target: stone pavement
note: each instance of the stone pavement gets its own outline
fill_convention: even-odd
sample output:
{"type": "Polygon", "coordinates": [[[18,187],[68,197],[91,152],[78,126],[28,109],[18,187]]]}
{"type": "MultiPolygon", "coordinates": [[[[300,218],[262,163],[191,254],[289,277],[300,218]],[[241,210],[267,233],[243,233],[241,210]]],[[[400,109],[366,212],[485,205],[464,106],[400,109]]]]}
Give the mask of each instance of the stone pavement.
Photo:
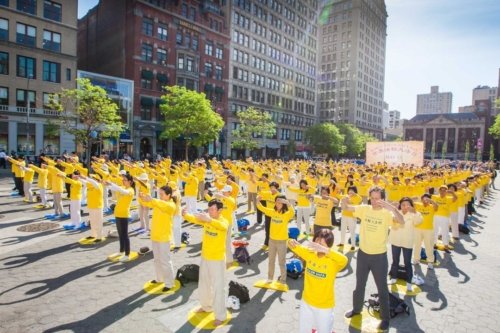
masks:
{"type": "MultiPolygon", "coordinates": [[[[143,291],[143,284],[155,276],[151,253],[125,264],[109,262],[106,257],[119,249],[117,239],[113,238],[96,246],[80,246],[77,241],[89,232],[56,230],[34,233],[16,231],[19,226],[43,220],[45,212],[35,211],[30,204],[19,203],[19,199],[10,197],[11,179],[3,178],[0,182],[0,320],[0,332],[192,332],[197,331],[187,320],[187,312],[196,306],[197,292],[196,283],[189,283],[172,296],[150,295],[143,291]]],[[[495,189],[473,220],[471,236],[463,236],[451,254],[440,253],[441,266],[430,272],[424,264],[415,269],[427,281],[417,296],[403,296],[411,309],[411,316],[400,316],[392,320],[390,332],[500,332],[500,318],[497,314],[500,303],[498,242],[500,230],[497,226],[500,216],[499,192],[495,189]]],[[[228,325],[218,328],[216,332],[297,332],[300,300],[303,281],[288,279],[290,292],[284,293],[254,288],[252,283],[267,276],[267,254],[260,249],[264,234],[263,228],[251,226],[249,236],[251,244],[249,248],[253,261],[249,267],[245,264],[228,273],[228,280],[237,280],[249,287],[251,302],[242,305],[241,310],[233,313],[233,318],[228,325]]],[[[350,259],[347,269],[339,274],[336,287],[335,332],[360,332],[348,325],[343,316],[344,312],[351,309],[355,277],[356,252],[347,253],[350,259]]],[[[199,263],[200,245],[200,228],[185,224],[183,228],[191,234],[192,243],[173,256],[175,269],[187,263],[199,263]]],[[[134,235],[131,239],[132,249],[150,245],[147,239],[134,235]]],[[[365,299],[377,290],[370,276],[365,299]]],[[[238,212],[241,216],[247,208],[241,203],[238,212]]],[[[106,229],[114,229],[114,225],[107,224],[106,229]]],[[[251,215],[250,220],[253,225],[255,218],[251,215]]]]}

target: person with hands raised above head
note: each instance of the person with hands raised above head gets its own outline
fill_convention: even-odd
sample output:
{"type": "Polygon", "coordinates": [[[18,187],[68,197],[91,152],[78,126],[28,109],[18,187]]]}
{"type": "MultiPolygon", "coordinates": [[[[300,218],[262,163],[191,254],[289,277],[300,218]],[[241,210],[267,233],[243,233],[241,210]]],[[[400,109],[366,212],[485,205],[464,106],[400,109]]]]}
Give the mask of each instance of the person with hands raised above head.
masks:
{"type": "Polygon", "coordinates": [[[404,219],[401,213],[392,205],[383,199],[383,188],[375,186],[369,190],[370,205],[350,206],[346,197],[341,200],[342,209],[349,210],[353,212],[354,217],[360,219],[360,241],[356,269],[356,286],[353,292],[353,309],[345,313],[346,318],[350,318],[361,313],[363,308],[366,284],[370,271],[374,278],[378,291],[381,313],[381,321],[378,328],[385,331],[389,328],[390,313],[389,306],[389,293],[386,278],[388,270],[387,245],[389,228],[392,222],[397,223],[404,224],[404,219]]]}
{"type": "Polygon", "coordinates": [[[87,197],[88,199],[87,206],[89,213],[89,219],[91,230],[91,236],[88,236],[87,239],[93,239],[94,242],[98,242],[102,241],[103,213],[103,187],[100,176],[97,174],[91,174],[90,177],[80,176],[80,179],[84,184],[87,183],[87,197]]]}
{"type": "Polygon", "coordinates": [[[300,308],[299,327],[299,333],[310,333],[314,327],[317,333],[330,333],[333,329],[335,298],[334,286],[337,273],[345,267],[348,261],[347,257],[342,254],[331,249],[334,242],[334,237],[331,230],[326,228],[317,230],[314,235],[312,242],[307,242],[303,245],[291,238],[288,242],[288,247],[306,262],[304,286],[300,308]]]}
{"type": "Polygon", "coordinates": [[[222,216],[223,204],[219,199],[213,199],[208,202],[208,213],[189,214],[187,208],[183,208],[182,215],[187,222],[197,224],[203,226],[202,249],[198,288],[200,306],[195,312],[201,313],[208,312],[214,312],[215,316],[214,326],[220,326],[227,318],[226,305],[226,243],[227,231],[229,227],[229,222],[222,216]]]}

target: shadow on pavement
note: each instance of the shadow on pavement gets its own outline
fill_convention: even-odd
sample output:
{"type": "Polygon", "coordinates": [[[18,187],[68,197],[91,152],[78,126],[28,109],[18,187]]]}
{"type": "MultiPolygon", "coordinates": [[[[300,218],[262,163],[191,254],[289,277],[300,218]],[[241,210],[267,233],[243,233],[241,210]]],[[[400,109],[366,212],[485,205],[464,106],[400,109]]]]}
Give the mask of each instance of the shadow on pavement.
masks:
{"type": "Polygon", "coordinates": [[[53,248],[43,251],[10,256],[0,259],[0,263],[2,263],[4,267],[0,269],[1,270],[16,268],[20,267],[36,262],[37,260],[46,258],[53,255],[59,254],[63,252],[77,248],[80,246],[78,243],[71,243],[59,247],[53,248]]]}
{"type": "Polygon", "coordinates": [[[432,307],[430,311],[439,311],[443,310],[448,307],[448,302],[446,296],[440,291],[439,286],[439,281],[437,278],[434,270],[427,270],[427,273],[425,277],[426,284],[421,286],[422,290],[426,292],[426,296],[428,300],[434,303],[442,303],[437,307],[432,307]],[[428,289],[427,286],[431,287],[433,289],[431,290],[428,289]],[[433,283],[431,286],[431,281],[433,283]]]}
{"type": "Polygon", "coordinates": [[[1,246],[8,246],[16,244],[39,237],[47,236],[56,233],[57,233],[61,231],[60,227],[55,229],[49,230],[35,233],[24,236],[13,236],[7,237],[0,239],[1,244],[0,245],[1,246]]]}

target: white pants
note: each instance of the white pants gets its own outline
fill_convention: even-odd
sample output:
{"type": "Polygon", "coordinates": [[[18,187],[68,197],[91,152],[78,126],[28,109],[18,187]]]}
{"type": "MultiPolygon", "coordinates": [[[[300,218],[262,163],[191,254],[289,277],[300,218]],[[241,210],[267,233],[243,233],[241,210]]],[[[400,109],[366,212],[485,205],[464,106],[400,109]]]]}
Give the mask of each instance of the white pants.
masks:
{"type": "Polygon", "coordinates": [[[309,207],[297,207],[297,217],[296,224],[297,222],[297,227],[301,232],[301,227],[303,220],[306,226],[305,232],[309,233],[311,232],[309,223],[310,217],[311,208],[309,207]]]}
{"type": "Polygon", "coordinates": [[[165,282],[165,287],[170,288],[174,287],[174,270],[172,260],[170,254],[170,242],[158,242],[152,241],[152,248],[154,259],[154,263],[156,274],[156,282],[165,282]]]}
{"type": "Polygon", "coordinates": [[[450,215],[450,219],[452,234],[453,237],[457,238],[459,237],[458,222],[458,212],[452,212],[450,215]]]}
{"type": "Polygon", "coordinates": [[[444,245],[449,245],[449,217],[435,215],[434,218],[434,240],[436,244],[438,240],[438,237],[441,233],[442,237],[442,241],[444,245]]]}
{"type": "Polygon", "coordinates": [[[104,210],[108,210],[109,209],[108,198],[108,187],[103,185],[103,208],[104,210]]]}
{"type": "Polygon", "coordinates": [[[182,228],[181,230],[182,216],[180,215],[175,215],[173,219],[173,233],[174,247],[179,247],[181,246],[181,242],[182,228]]]}
{"type": "Polygon", "coordinates": [[[347,229],[349,230],[351,241],[351,246],[355,246],[356,244],[355,240],[356,230],[356,218],[352,217],[348,217],[342,216],[341,221],[341,238],[340,242],[341,244],[345,244],[345,238],[347,229]]]}
{"type": "Polygon", "coordinates": [[[24,181],[23,184],[24,191],[25,195],[25,198],[29,200],[31,203],[33,200],[33,198],[31,190],[32,184],[33,183],[29,182],[24,181]]]}
{"type": "Polygon", "coordinates": [[[80,215],[81,204],[80,200],[71,200],[70,203],[70,214],[71,222],[75,227],[79,227],[81,222],[81,213],[80,215]]]}
{"type": "Polygon", "coordinates": [[[482,200],[482,188],[477,188],[475,191],[475,204],[478,205],[480,204],[480,200],[482,200]]]}
{"type": "Polygon", "coordinates": [[[427,261],[433,263],[435,259],[434,256],[434,247],[433,249],[434,241],[434,231],[431,229],[424,229],[414,228],[414,243],[413,258],[415,262],[419,262],[420,260],[421,249],[422,241],[424,242],[424,246],[427,258],[427,261]]]}
{"type": "Polygon", "coordinates": [[[226,301],[227,288],[226,277],[226,264],[224,260],[208,260],[203,258],[202,257],[200,267],[198,289],[199,299],[201,307],[204,311],[210,312],[213,311],[215,315],[215,319],[223,321],[227,318],[226,301]]]}
{"type": "Polygon", "coordinates": [[[191,214],[193,214],[197,213],[196,205],[197,201],[197,200],[196,196],[192,197],[193,196],[185,196],[184,199],[186,204],[187,212],[191,214]]]}
{"type": "Polygon", "coordinates": [[[97,239],[101,239],[102,238],[103,216],[103,209],[101,208],[90,208],[88,209],[89,213],[89,217],[91,230],[91,236],[97,239]]]}
{"type": "Polygon", "coordinates": [[[465,216],[465,207],[459,207],[458,212],[458,224],[462,224],[462,225],[464,224],[465,216]]]}
{"type": "Polygon", "coordinates": [[[138,209],[139,211],[139,215],[140,225],[142,228],[149,229],[149,208],[145,206],[139,205],[138,209]]]}
{"type": "Polygon", "coordinates": [[[40,192],[41,204],[43,205],[47,205],[47,200],[46,189],[44,188],[40,188],[40,192]]]}
{"type": "Polygon", "coordinates": [[[237,211],[233,212],[232,217],[232,227],[233,233],[237,233],[239,232],[238,228],[236,214],[236,212],[237,211]]]}
{"type": "Polygon", "coordinates": [[[81,182],[83,183],[82,188],[82,197],[81,201],[82,205],[86,205],[87,203],[87,184],[85,182],[81,182]]]}
{"type": "Polygon", "coordinates": [[[299,333],[311,333],[314,327],[317,333],[330,333],[333,331],[334,317],[334,308],[323,309],[314,307],[310,305],[303,300],[302,299],[300,304],[299,327],[299,333]]]}

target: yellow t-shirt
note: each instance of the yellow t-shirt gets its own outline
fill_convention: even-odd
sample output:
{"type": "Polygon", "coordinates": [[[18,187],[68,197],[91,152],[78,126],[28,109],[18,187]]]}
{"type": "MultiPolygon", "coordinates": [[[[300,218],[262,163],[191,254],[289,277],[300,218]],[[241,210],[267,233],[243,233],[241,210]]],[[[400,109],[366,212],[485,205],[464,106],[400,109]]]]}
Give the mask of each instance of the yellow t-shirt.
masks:
{"type": "Polygon", "coordinates": [[[64,191],[64,179],[56,175],[63,172],[53,166],[49,166],[48,168],[48,172],[52,180],[52,192],[55,193],[63,193],[64,191]]]}
{"type": "Polygon", "coordinates": [[[426,230],[431,230],[434,228],[433,225],[433,220],[435,212],[434,206],[430,204],[429,203],[426,207],[423,203],[419,202],[415,202],[414,204],[416,211],[420,213],[422,216],[423,220],[421,224],[417,225],[416,224],[416,228],[426,230]]]}
{"type": "Polygon", "coordinates": [[[394,218],[393,213],[385,209],[374,210],[371,205],[361,205],[359,206],[355,206],[354,217],[360,218],[361,221],[360,226],[360,232],[359,236],[360,242],[360,249],[367,254],[379,254],[386,253],[387,249],[387,243],[389,227],[394,218]]]}
{"type": "Polygon", "coordinates": [[[72,179],[68,177],[64,178],[65,182],[71,185],[70,190],[70,200],[75,201],[80,201],[82,197],[82,189],[83,185],[81,181],[72,179]]]}
{"type": "Polygon", "coordinates": [[[315,188],[309,187],[309,189],[304,191],[304,190],[298,187],[293,186],[289,186],[288,189],[289,190],[295,193],[297,193],[297,207],[308,207],[310,206],[310,202],[309,197],[311,195],[315,192],[315,188]]]}
{"type": "MultiPolygon", "coordinates": [[[[361,204],[362,202],[362,198],[359,194],[355,194],[352,196],[347,196],[345,197],[349,198],[349,205],[353,206],[357,206],[361,204]]],[[[354,217],[354,213],[350,211],[346,210],[342,210],[342,216],[345,217],[354,217]]]]}
{"type": "Polygon", "coordinates": [[[229,224],[227,220],[222,216],[217,219],[213,219],[208,223],[198,221],[196,217],[190,214],[184,215],[184,219],[191,223],[202,225],[204,228],[202,242],[202,251],[201,255],[203,259],[210,260],[225,260],[226,250],[226,237],[229,224]]]}
{"type": "Polygon", "coordinates": [[[193,175],[189,175],[185,178],[181,173],[181,179],[186,182],[184,190],[184,196],[196,197],[198,192],[198,179],[193,175]]]}
{"type": "Polygon", "coordinates": [[[114,213],[115,217],[122,218],[129,218],[130,216],[130,209],[131,203],[134,197],[134,189],[132,188],[126,188],[127,194],[124,194],[120,192],[116,191],[117,201],[114,211],[114,213]]]}
{"type": "Polygon", "coordinates": [[[103,207],[103,185],[99,183],[96,184],[99,186],[95,187],[90,181],[87,185],[87,207],[90,209],[102,209],[103,207]]]}
{"type": "Polygon", "coordinates": [[[263,212],[263,213],[271,218],[269,238],[273,240],[288,240],[288,223],[293,217],[295,213],[293,208],[289,206],[287,211],[283,213],[278,212],[273,208],[269,208],[262,206],[259,201],[257,204],[257,208],[263,212]]]}
{"type": "Polygon", "coordinates": [[[400,184],[396,184],[390,183],[385,188],[387,196],[387,200],[390,201],[396,202],[400,200],[402,196],[401,189],[402,185],[400,184]]]}
{"type": "Polygon", "coordinates": [[[450,215],[450,207],[452,204],[452,197],[447,195],[444,197],[439,196],[441,195],[432,195],[432,200],[438,205],[438,209],[435,214],[436,216],[449,217],[450,215]]]}
{"type": "MultiPolygon", "coordinates": [[[[223,202],[223,207],[221,215],[230,223],[233,221],[233,214],[236,209],[237,209],[236,202],[233,197],[229,196],[227,197],[225,196],[219,199],[223,202]]],[[[212,197],[207,194],[206,193],[205,198],[208,201],[212,200],[212,197]]]]}
{"type": "Polygon", "coordinates": [[[26,171],[25,169],[25,173],[23,181],[25,182],[32,183],[34,178],[34,170],[30,168],[29,167],[26,171]]]}
{"type": "Polygon", "coordinates": [[[44,169],[31,165],[30,167],[38,173],[38,188],[41,189],[45,189],[47,188],[48,174],[48,169],[44,169]]]}
{"type": "Polygon", "coordinates": [[[331,199],[324,199],[321,197],[315,197],[314,201],[316,209],[316,213],[315,217],[314,224],[319,226],[332,227],[331,215],[331,211],[335,205],[331,199]]]}
{"type": "Polygon", "coordinates": [[[149,202],[144,202],[144,205],[148,207],[153,208],[152,216],[151,229],[151,240],[155,242],[170,242],[172,237],[173,216],[177,208],[175,203],[171,200],[169,201],[165,201],[158,199],[154,199],[149,202]]]}
{"type": "Polygon", "coordinates": [[[306,261],[303,295],[303,300],[308,304],[314,307],[324,309],[329,309],[335,307],[335,292],[334,287],[337,273],[345,267],[348,261],[347,257],[342,254],[332,250],[320,258],[316,252],[314,252],[301,245],[297,245],[293,250],[297,255],[306,261]]]}

